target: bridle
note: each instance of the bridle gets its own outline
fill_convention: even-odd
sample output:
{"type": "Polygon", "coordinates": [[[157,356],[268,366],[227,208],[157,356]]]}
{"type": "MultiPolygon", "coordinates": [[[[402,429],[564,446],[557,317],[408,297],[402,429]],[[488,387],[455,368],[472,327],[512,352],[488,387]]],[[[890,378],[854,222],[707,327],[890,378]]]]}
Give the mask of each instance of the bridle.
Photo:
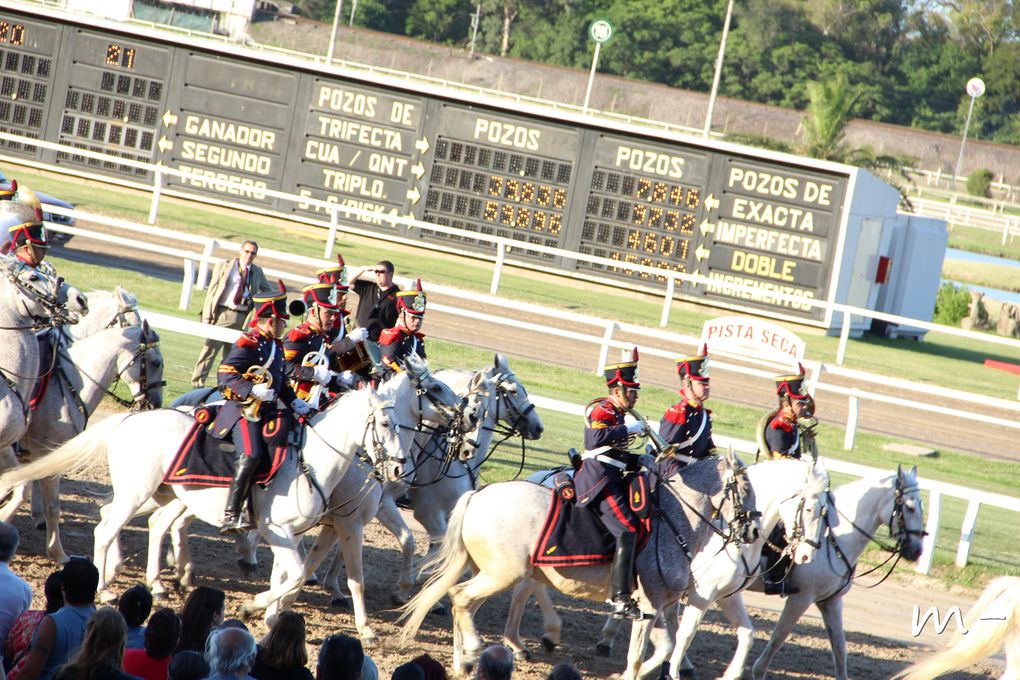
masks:
{"type": "Polygon", "coordinates": [[[63,284],[63,279],[59,277],[55,279],[22,263],[9,270],[7,276],[9,281],[17,289],[23,314],[31,319],[33,323],[25,326],[7,327],[0,327],[0,330],[25,330],[38,331],[46,328],[77,323],[78,315],[69,311],[64,303],[59,302],[59,292],[63,284]],[[43,292],[21,280],[20,275],[25,272],[31,272],[32,276],[38,277],[50,285],[51,291],[43,292]],[[44,310],[45,314],[38,316],[30,311],[28,303],[33,303],[44,310]]]}

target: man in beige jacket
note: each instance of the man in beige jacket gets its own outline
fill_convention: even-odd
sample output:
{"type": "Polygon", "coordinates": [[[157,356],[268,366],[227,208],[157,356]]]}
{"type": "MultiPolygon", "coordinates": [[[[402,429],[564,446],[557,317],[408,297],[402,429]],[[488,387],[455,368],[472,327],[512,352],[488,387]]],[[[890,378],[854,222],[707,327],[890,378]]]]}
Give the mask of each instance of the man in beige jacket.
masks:
{"type": "MultiPolygon", "coordinates": [[[[253,263],[258,251],[258,244],[248,239],[242,245],[238,258],[219,262],[214,269],[203,306],[202,322],[240,331],[252,307],[252,296],[271,289],[262,269],[253,263]]],[[[224,360],[232,344],[207,338],[193,372],[191,381],[193,387],[202,387],[218,352],[220,356],[217,365],[224,360]]]]}

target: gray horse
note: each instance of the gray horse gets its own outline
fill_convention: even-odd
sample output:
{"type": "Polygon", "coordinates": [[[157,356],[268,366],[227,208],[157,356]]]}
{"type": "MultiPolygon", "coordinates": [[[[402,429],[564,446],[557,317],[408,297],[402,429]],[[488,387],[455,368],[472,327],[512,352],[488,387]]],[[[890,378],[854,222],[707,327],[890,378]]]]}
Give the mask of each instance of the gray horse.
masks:
{"type": "MultiPolygon", "coordinates": [[[[530,560],[550,505],[552,491],[529,482],[515,481],[494,484],[461,497],[451,516],[446,536],[433,565],[434,575],[404,609],[401,643],[410,643],[430,610],[443,596],[449,594],[453,617],[453,665],[458,672],[472,667],[481,646],[472,615],[486,598],[530,578],[570,595],[600,601],[607,599],[610,565],[561,568],[533,567],[530,560]],[[463,572],[470,567],[474,576],[465,582],[458,583],[463,572]]],[[[637,557],[638,590],[637,599],[647,618],[634,624],[624,679],[634,680],[641,664],[652,622],[666,607],[677,601],[689,583],[691,558],[703,549],[713,532],[727,533],[733,541],[751,542],[760,534],[753,493],[742,465],[731,456],[700,460],[658,487],[657,506],[646,549],[637,557]],[[720,526],[709,518],[722,517],[720,526]]]]}

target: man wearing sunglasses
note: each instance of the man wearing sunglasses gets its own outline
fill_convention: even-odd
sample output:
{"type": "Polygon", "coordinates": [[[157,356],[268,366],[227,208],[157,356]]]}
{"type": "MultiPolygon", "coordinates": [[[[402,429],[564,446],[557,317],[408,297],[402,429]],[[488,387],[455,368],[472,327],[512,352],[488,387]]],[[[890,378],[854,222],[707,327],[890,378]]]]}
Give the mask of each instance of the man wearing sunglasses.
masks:
{"type": "Polygon", "coordinates": [[[394,264],[387,260],[383,260],[372,266],[348,269],[349,281],[353,282],[354,291],[359,298],[355,318],[359,327],[368,329],[368,339],[377,343],[382,330],[394,327],[398,319],[397,294],[400,290],[393,282],[394,264]]]}
{"type": "MultiPolygon", "coordinates": [[[[253,263],[259,248],[255,241],[247,240],[242,245],[237,258],[221,261],[215,266],[203,306],[202,323],[241,330],[252,307],[252,296],[269,291],[270,286],[261,267],[253,263]]],[[[207,338],[194,369],[191,381],[194,388],[202,387],[218,353],[220,364],[225,360],[231,344],[207,338]]]]}

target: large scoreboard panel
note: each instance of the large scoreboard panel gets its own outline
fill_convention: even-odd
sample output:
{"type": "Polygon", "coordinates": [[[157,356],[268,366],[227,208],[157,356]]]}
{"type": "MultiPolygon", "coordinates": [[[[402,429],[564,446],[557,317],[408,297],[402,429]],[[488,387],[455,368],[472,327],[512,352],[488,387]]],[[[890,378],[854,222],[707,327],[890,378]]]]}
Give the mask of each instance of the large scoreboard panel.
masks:
{"type": "MultiPolygon", "coordinates": [[[[699,274],[710,282],[677,286],[678,297],[830,326],[830,319],[805,301],[847,299],[837,288],[849,279],[840,272],[848,240],[853,248],[865,200],[854,195],[857,169],[727,144],[529,109],[341,73],[306,61],[76,17],[40,8],[0,9],[0,129],[188,171],[195,177],[168,179],[173,188],[231,202],[323,219],[330,213],[319,201],[359,210],[358,215],[340,213],[342,224],[430,240],[491,255],[494,246],[480,239],[394,225],[386,219],[398,215],[516,242],[511,256],[578,275],[616,278],[646,288],[663,288],[667,271],[699,274]],[[527,246],[533,245],[604,257],[612,263],[591,263],[527,246]],[[268,195],[273,190],[309,198],[309,203],[293,202],[268,195]],[[636,271],[634,264],[662,271],[663,275],[636,271]]],[[[50,160],[122,177],[152,179],[142,170],[67,153],[41,152],[0,141],[0,151],[50,160]]],[[[894,215],[896,202],[883,195],[864,217],[894,215]]]]}

